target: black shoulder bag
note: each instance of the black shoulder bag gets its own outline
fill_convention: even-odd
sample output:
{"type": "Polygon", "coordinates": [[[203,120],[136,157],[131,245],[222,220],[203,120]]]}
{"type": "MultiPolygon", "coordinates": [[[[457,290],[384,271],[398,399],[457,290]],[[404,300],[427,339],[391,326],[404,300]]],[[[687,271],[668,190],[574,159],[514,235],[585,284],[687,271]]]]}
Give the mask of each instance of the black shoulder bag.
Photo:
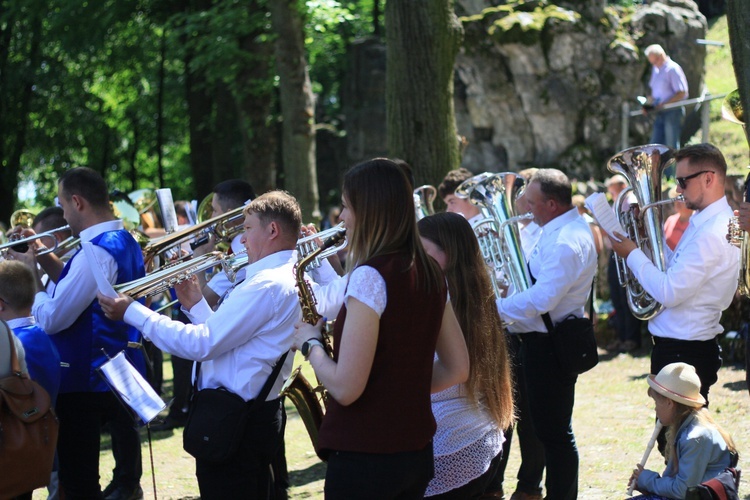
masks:
{"type": "Polygon", "coordinates": [[[197,459],[213,462],[224,462],[235,453],[242,441],[247,416],[264,403],[288,355],[288,351],[281,356],[259,394],[252,402],[247,402],[238,395],[223,388],[197,390],[197,382],[200,371],[200,362],[197,366],[192,398],[183,436],[183,449],[197,459]]]}
{"type": "MultiPolygon", "coordinates": [[[[571,314],[556,325],[553,324],[548,312],[541,315],[552,341],[557,358],[564,372],[570,375],[578,375],[588,371],[598,364],[598,354],[592,319],[586,317],[578,318],[571,314]]],[[[589,297],[589,315],[593,318],[593,290],[596,277],[592,283],[592,290],[589,297]]],[[[532,284],[536,282],[529,268],[532,284]]]]}

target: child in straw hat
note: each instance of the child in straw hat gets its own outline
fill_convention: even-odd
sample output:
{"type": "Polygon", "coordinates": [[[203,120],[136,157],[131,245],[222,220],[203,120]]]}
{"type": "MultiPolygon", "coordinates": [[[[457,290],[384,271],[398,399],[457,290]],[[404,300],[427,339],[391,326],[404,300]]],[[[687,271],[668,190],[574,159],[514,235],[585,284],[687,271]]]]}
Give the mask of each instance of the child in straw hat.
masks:
{"type": "Polygon", "coordinates": [[[648,379],[649,388],[648,395],[654,399],[657,417],[667,429],[666,468],[662,475],[638,465],[629,481],[636,481],[636,489],[646,494],[632,498],[641,500],[650,499],[684,499],[688,488],[713,478],[736,461],[736,450],[730,435],[714,422],[705,406],[706,402],[700,392],[701,382],[693,366],[685,363],[673,363],[664,367],[656,376],[650,375],[648,379]]]}

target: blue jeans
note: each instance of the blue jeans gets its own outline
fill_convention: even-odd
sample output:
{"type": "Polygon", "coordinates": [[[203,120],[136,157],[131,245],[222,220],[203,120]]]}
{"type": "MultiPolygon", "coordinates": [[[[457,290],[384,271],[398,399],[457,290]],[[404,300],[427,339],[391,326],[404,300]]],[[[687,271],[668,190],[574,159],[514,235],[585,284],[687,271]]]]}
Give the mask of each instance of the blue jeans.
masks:
{"type": "Polygon", "coordinates": [[[572,426],[572,417],[577,376],[565,374],[561,368],[550,337],[548,333],[522,333],[522,356],[526,379],[526,387],[534,430],[543,445],[546,465],[546,498],[553,500],[573,500],[577,498],[579,458],[572,426]]]}
{"type": "Polygon", "coordinates": [[[681,125],[684,114],[684,108],[674,108],[657,113],[654,123],[650,142],[653,144],[663,144],[677,150],[680,146],[681,125]]]}

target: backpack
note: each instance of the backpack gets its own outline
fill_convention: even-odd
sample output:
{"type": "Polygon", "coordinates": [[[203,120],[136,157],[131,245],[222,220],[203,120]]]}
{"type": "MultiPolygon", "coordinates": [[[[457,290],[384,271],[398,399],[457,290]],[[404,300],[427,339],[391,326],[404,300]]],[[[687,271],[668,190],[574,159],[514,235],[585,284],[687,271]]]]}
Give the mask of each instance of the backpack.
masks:
{"type": "Polygon", "coordinates": [[[0,498],[14,497],[49,484],[57,442],[59,424],[52,408],[49,394],[38,384],[30,380],[27,374],[21,373],[20,365],[10,330],[4,322],[0,322],[0,333],[6,327],[10,348],[12,376],[0,379],[0,472],[0,498]]]}
{"type": "Polygon", "coordinates": [[[738,489],[740,478],[740,470],[732,467],[728,467],[713,479],[704,482],[697,486],[688,488],[686,496],[686,500],[739,500],[738,489]]]}

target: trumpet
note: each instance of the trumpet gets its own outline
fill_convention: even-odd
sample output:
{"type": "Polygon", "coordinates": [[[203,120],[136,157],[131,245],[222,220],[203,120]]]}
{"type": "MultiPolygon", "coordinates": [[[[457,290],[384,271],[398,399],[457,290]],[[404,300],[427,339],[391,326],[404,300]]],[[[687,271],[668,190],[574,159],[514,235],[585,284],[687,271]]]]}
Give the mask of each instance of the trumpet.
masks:
{"type": "MultiPolygon", "coordinates": [[[[40,233],[24,238],[12,238],[17,235],[11,235],[8,242],[0,245],[0,256],[1,254],[4,258],[10,249],[20,253],[25,253],[29,248],[28,244],[36,240],[44,238],[50,238],[52,245],[47,245],[47,248],[37,253],[37,256],[45,255],[56,251],[60,245],[54,233],[71,230],[69,225],[65,225],[52,230],[40,233]]],[[[70,245],[70,243],[66,243],[66,247],[70,245]]],[[[66,242],[71,238],[67,238],[66,242]]],[[[81,241],[76,238],[76,240],[81,241]]]]}
{"type": "Polygon", "coordinates": [[[297,256],[298,260],[303,259],[314,253],[312,260],[306,264],[306,269],[314,269],[319,267],[323,260],[335,254],[339,251],[346,247],[347,243],[345,236],[344,222],[340,222],[339,224],[323,231],[298,239],[296,246],[297,256]],[[341,238],[336,238],[331,245],[326,247],[318,253],[315,253],[319,248],[318,240],[324,241],[328,241],[336,235],[341,235],[341,238]]]}

